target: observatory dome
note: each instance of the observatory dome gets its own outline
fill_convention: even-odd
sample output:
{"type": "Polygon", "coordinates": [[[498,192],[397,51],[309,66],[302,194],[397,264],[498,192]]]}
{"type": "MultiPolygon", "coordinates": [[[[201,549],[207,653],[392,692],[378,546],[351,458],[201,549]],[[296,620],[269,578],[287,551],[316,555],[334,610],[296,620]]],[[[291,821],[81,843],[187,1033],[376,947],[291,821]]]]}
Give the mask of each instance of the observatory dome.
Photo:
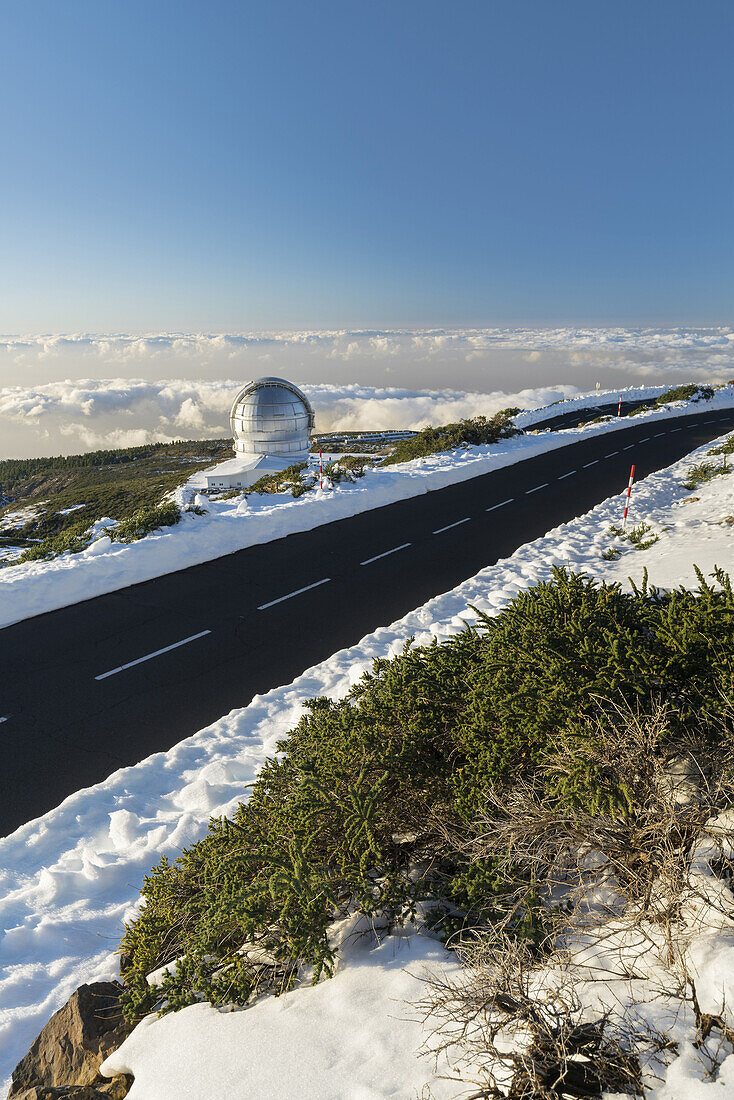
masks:
{"type": "Polygon", "coordinates": [[[248,382],[237,395],[231,409],[230,420],[236,454],[252,455],[263,454],[287,457],[289,463],[304,460],[308,453],[310,432],[314,425],[314,412],[306,396],[293,384],[281,378],[265,377],[248,382]]]}

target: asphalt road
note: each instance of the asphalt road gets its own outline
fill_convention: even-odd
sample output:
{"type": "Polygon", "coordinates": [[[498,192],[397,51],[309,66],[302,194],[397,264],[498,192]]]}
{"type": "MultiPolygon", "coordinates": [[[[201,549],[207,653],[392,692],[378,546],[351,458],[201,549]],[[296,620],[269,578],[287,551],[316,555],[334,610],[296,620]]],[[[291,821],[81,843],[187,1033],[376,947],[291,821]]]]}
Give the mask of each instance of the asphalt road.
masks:
{"type": "MultiPolygon", "coordinates": [[[[587,423],[597,417],[605,415],[617,415],[619,408],[619,400],[610,403],[593,406],[585,406],[578,410],[558,414],[527,426],[529,430],[568,428],[583,423],[587,423]]],[[[625,415],[640,407],[651,403],[651,399],[622,400],[621,412],[625,415]]]]}
{"type": "Polygon", "coordinates": [[[637,464],[637,481],[721,433],[734,423],[734,411],[707,412],[704,406],[694,414],[671,420],[633,424],[620,432],[600,435],[481,477],[266,544],[0,629],[0,744],[3,750],[0,780],[0,836],[52,808],[71,792],[106,778],[112,771],[168,748],[256,695],[291,681],[306,668],[452,587],[558,524],[576,516],[626,487],[631,463],[637,464]]]}

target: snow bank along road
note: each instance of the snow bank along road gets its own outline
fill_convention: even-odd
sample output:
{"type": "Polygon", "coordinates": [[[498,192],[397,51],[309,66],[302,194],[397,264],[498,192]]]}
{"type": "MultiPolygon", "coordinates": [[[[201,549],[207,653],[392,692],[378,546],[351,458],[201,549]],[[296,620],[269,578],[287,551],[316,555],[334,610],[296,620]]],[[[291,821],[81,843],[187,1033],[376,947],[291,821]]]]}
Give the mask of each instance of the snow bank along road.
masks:
{"type": "Polygon", "coordinates": [[[734,411],[700,409],[695,414],[639,424],[584,440],[464,482],[265,544],[17,624],[0,631],[1,706],[0,836],[52,808],[71,792],[100,781],[112,772],[172,746],[225,713],[277,685],[291,682],[298,673],[474,574],[555,526],[584,512],[606,497],[624,491],[632,461],[639,479],[719,435],[734,422],[734,411]]]}

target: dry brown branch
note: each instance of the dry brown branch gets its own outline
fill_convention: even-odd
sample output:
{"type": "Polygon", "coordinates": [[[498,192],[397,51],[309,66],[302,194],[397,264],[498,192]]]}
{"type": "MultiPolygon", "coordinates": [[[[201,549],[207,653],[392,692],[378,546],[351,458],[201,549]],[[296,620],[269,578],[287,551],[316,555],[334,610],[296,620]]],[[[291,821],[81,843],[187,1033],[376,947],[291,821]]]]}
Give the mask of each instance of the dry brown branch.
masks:
{"type": "Polygon", "coordinates": [[[643,1086],[638,1057],[645,1052],[652,1067],[672,1044],[645,1021],[646,1009],[655,1001],[664,1002],[668,1016],[693,1009],[700,1057],[711,1079],[732,1036],[724,1018],[701,1014],[688,961],[690,944],[702,919],[734,918],[734,899],[730,890],[734,860],[732,815],[721,814],[734,806],[734,761],[731,706],[716,730],[705,725],[673,740],[665,707],[643,716],[627,707],[606,705],[591,722],[560,743],[534,778],[491,793],[473,830],[444,823],[443,843],[475,861],[490,860],[504,871],[508,887],[496,903],[500,919],[495,928],[456,945],[468,967],[465,981],[431,980],[425,1006],[439,1021],[433,1033],[433,1052],[456,1055],[459,1080],[475,1087],[472,1097],[551,1098],[600,1095],[600,1091],[642,1092],[643,1086]],[[540,902],[549,918],[542,953],[517,941],[515,916],[540,902]],[[573,783],[564,785],[571,765],[599,786],[599,798],[574,797],[573,783]],[[588,995],[596,985],[605,1009],[590,1020],[581,1013],[580,990],[588,995]]]}
{"type": "Polygon", "coordinates": [[[662,706],[651,716],[642,716],[625,707],[608,705],[604,715],[558,745],[535,778],[491,793],[472,834],[454,840],[474,860],[497,859],[516,886],[516,898],[504,900],[508,913],[542,883],[547,900],[571,901],[576,926],[584,911],[597,923],[604,910],[613,918],[623,910],[665,926],[678,919],[682,901],[697,889],[690,872],[698,843],[707,838],[726,861],[732,838],[723,830],[710,828],[711,819],[734,803],[734,762],[730,738],[718,737],[708,728],[671,740],[666,710],[662,706]],[[568,773],[570,760],[599,784],[601,809],[550,793],[568,773]]]}
{"type": "MultiPolygon", "coordinates": [[[[464,946],[467,971],[459,980],[430,975],[427,979],[427,995],[420,1007],[431,1029],[426,1049],[437,1059],[445,1056],[456,1070],[452,1079],[467,1087],[466,1100],[507,1097],[516,1100],[598,1097],[603,1091],[642,1094],[641,1068],[635,1050],[640,1038],[625,1035],[607,1013],[585,1020],[569,971],[556,970],[552,979],[540,974],[528,949],[500,932],[464,946]]],[[[656,1045],[666,1041],[655,1036],[656,1045]]]]}

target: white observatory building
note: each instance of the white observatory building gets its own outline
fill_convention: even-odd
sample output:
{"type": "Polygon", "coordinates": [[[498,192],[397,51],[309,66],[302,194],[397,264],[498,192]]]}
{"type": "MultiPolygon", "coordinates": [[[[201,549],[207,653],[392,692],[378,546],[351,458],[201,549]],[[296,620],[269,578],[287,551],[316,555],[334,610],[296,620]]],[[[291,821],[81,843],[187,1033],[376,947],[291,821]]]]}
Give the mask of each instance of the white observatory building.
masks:
{"type": "Polygon", "coordinates": [[[231,408],[230,420],[233,436],[235,457],[212,468],[205,472],[207,490],[222,490],[234,488],[248,488],[263,476],[281,471],[295,463],[307,461],[311,431],[314,426],[314,411],[307,398],[297,386],[283,379],[275,377],[265,377],[248,382],[238,393],[231,408]]]}

